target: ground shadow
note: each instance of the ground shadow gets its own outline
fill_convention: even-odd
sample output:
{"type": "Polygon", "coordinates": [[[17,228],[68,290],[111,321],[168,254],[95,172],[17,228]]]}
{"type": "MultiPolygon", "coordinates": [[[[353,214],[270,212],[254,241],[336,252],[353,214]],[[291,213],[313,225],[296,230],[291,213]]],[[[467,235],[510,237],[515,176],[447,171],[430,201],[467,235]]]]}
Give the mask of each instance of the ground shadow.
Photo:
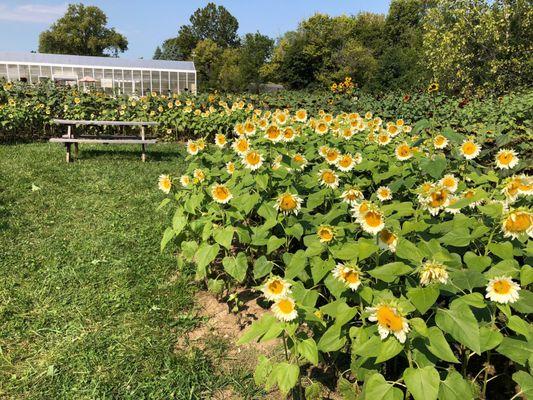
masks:
{"type": "MultiPolygon", "coordinates": [[[[104,149],[100,148],[96,149],[83,149],[80,147],[78,158],[79,161],[94,159],[103,159],[107,158],[116,159],[124,159],[141,161],[141,149],[104,149]]],[[[177,152],[153,150],[154,151],[147,150],[146,153],[147,161],[170,161],[175,160],[177,156],[177,152]]]]}

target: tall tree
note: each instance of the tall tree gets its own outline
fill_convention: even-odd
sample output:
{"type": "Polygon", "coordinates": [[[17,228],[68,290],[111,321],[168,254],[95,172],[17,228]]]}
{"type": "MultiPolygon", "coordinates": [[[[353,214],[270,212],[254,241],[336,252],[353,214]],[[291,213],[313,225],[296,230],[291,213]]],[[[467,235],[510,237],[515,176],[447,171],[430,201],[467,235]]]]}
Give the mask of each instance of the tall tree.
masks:
{"type": "Polygon", "coordinates": [[[256,90],[259,90],[259,85],[262,81],[262,77],[260,74],[260,70],[265,63],[271,56],[274,42],[270,37],[258,33],[249,33],[244,36],[240,53],[240,62],[239,64],[243,81],[248,84],[253,83],[256,90]]]}
{"type": "Polygon", "coordinates": [[[154,53],[153,58],[155,60],[163,59],[162,58],[162,51],[160,47],[158,45],[154,53]]]}
{"type": "MultiPolygon", "coordinates": [[[[193,51],[199,42],[205,40],[210,40],[222,49],[239,46],[239,39],[237,32],[239,25],[237,19],[224,7],[210,2],[205,7],[197,9],[190,17],[190,24],[180,26],[177,37],[166,40],[165,43],[170,42],[178,48],[173,54],[182,58],[190,58],[193,51]]],[[[162,53],[165,54],[164,48],[162,53]]]]}
{"type": "Polygon", "coordinates": [[[93,6],[85,6],[82,4],[70,4],[64,16],[58,20],[47,30],[41,33],[39,37],[39,52],[46,53],[83,55],[92,56],[118,56],[118,52],[123,52],[128,49],[128,43],[127,39],[113,28],[107,28],[107,17],[103,11],[97,7],[93,6]]]}
{"type": "Polygon", "coordinates": [[[207,39],[199,42],[193,51],[192,56],[193,60],[194,60],[198,76],[199,83],[202,89],[209,89],[216,88],[218,84],[217,80],[221,63],[222,54],[224,50],[220,47],[211,39],[207,39]]]}

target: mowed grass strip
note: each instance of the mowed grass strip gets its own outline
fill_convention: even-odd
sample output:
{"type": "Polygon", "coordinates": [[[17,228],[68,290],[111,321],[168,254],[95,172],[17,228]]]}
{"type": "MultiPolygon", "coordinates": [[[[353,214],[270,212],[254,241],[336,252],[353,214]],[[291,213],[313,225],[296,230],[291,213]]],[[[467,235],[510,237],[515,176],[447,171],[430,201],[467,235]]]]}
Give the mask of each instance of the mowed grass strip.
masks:
{"type": "Polygon", "coordinates": [[[148,148],[148,163],[140,162],[140,150],[133,146],[80,146],[80,160],[72,164],[64,163],[64,147],[48,144],[0,145],[0,398],[63,399],[123,398],[180,399],[210,398],[214,392],[236,382],[242,382],[245,377],[227,377],[217,374],[214,359],[195,349],[182,354],[173,350],[178,337],[199,322],[192,312],[194,290],[187,270],[177,274],[176,261],[169,252],[159,254],[160,238],[168,217],[155,210],[163,196],[157,189],[157,177],[162,173],[178,174],[182,166],[183,148],[173,145],[156,145],[148,148]]]}

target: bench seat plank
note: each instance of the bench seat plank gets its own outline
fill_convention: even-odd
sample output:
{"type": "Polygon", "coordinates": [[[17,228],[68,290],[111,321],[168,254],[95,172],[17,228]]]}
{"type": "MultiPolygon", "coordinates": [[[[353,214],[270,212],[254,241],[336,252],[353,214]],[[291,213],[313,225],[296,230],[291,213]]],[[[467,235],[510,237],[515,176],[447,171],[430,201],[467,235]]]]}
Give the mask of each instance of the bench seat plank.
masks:
{"type": "Polygon", "coordinates": [[[160,124],[158,122],[148,121],[102,121],[80,120],[71,120],[57,119],[53,119],[52,122],[59,125],[84,125],[107,126],[156,126],[160,124]]]}
{"type": "Polygon", "coordinates": [[[62,138],[50,138],[50,142],[67,143],[85,143],[108,144],[156,144],[158,139],[122,139],[116,138],[112,139],[108,138],[66,138],[60,137],[62,138]]]}

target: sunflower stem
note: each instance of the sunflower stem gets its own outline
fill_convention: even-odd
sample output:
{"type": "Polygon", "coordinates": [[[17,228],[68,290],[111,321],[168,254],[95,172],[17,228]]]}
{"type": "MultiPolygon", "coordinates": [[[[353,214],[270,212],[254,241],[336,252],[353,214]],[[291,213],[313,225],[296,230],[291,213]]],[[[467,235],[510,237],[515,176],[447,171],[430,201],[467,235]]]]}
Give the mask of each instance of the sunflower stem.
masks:
{"type": "Polygon", "coordinates": [[[484,370],[484,375],[482,391],[482,398],[486,398],[486,392],[488,380],[487,381],[488,377],[490,362],[490,358],[491,354],[490,350],[488,351],[487,352],[487,357],[486,364],[484,370]]]}

